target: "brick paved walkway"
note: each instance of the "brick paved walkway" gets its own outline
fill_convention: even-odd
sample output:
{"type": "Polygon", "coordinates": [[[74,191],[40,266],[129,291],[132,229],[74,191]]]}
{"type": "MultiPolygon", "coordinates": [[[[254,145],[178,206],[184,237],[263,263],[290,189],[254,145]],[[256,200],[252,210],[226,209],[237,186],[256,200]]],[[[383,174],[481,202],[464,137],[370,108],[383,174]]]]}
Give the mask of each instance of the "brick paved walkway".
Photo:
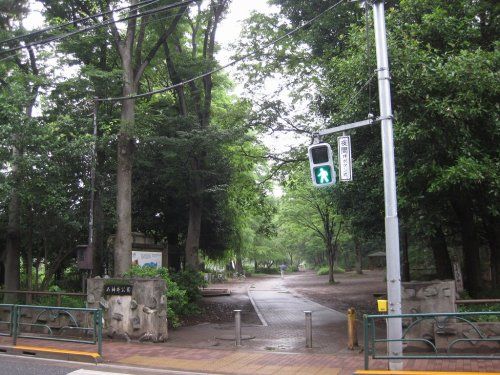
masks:
{"type": "MultiPolygon", "coordinates": [[[[256,283],[249,293],[269,326],[243,325],[243,334],[255,336],[253,340],[245,340],[242,347],[236,348],[233,341],[215,339],[221,336],[233,333],[233,324],[205,324],[171,331],[169,341],[163,344],[114,342],[104,341],[104,362],[111,363],[171,370],[192,371],[210,374],[250,374],[254,375],[277,374],[308,374],[351,375],[355,370],[364,368],[363,354],[358,351],[346,351],[345,346],[347,329],[344,315],[286,291],[280,279],[275,278],[256,283]],[[313,349],[305,349],[303,310],[313,310],[313,349]]],[[[408,370],[439,371],[496,372],[500,375],[500,361],[490,360],[404,360],[404,368],[408,370]]],[[[65,343],[59,343],[37,340],[20,339],[18,345],[44,346],[77,350],[96,351],[91,346],[65,343]]],[[[387,361],[370,360],[370,369],[387,369],[387,361]]],[[[11,344],[11,338],[0,337],[0,344],[7,345],[11,344]]]]}

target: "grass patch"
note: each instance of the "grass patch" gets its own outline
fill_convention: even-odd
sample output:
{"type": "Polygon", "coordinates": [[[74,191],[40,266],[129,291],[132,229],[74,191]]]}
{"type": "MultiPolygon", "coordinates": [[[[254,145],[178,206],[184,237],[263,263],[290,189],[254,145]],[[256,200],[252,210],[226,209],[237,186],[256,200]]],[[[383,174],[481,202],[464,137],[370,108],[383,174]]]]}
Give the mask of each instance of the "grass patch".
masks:
{"type": "MultiPolygon", "coordinates": [[[[317,275],[319,276],[328,275],[329,273],[329,267],[327,266],[321,266],[317,271],[317,275]]],[[[345,270],[339,267],[335,266],[333,272],[335,273],[333,274],[345,273],[345,270]]]]}

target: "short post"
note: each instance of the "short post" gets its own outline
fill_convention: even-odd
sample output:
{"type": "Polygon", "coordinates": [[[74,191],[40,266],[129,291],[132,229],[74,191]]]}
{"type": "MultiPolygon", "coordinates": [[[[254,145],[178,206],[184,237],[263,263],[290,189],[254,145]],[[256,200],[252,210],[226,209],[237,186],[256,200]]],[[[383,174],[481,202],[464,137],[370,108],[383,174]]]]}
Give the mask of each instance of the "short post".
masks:
{"type": "Polygon", "coordinates": [[[305,326],[306,344],[306,348],[312,348],[312,312],[310,311],[304,311],[305,315],[305,326]]]}
{"type": "Polygon", "coordinates": [[[16,346],[17,342],[18,331],[19,327],[18,321],[19,317],[18,305],[14,305],[12,306],[13,312],[12,317],[12,321],[11,323],[13,328],[12,331],[12,336],[13,346],[16,346]]]}
{"type": "Polygon", "coordinates": [[[350,350],[354,350],[354,348],[358,346],[357,330],[356,321],[356,312],[354,308],[350,308],[347,315],[348,321],[348,349],[350,350]]]}
{"type": "Polygon", "coordinates": [[[103,323],[102,318],[102,311],[103,310],[99,309],[95,312],[95,317],[97,325],[97,339],[98,349],[98,353],[102,358],[102,327],[103,323]]]}
{"type": "Polygon", "coordinates": [[[235,336],[236,346],[241,346],[241,310],[234,310],[235,316],[235,336]]]}

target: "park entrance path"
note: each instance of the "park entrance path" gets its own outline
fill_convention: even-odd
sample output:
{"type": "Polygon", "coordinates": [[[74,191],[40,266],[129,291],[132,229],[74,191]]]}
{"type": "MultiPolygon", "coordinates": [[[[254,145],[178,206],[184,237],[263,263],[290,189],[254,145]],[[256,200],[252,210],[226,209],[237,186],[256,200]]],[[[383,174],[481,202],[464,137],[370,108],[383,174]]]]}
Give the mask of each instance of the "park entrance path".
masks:
{"type": "Polygon", "coordinates": [[[346,349],[347,341],[347,320],[344,314],[321,305],[294,293],[286,288],[284,282],[281,278],[272,278],[253,284],[249,288],[249,295],[259,316],[266,327],[260,331],[261,335],[256,336],[256,341],[262,340],[273,343],[268,350],[286,350],[303,352],[305,349],[305,311],[312,311],[313,333],[313,349],[307,350],[317,353],[337,353],[346,349]]]}

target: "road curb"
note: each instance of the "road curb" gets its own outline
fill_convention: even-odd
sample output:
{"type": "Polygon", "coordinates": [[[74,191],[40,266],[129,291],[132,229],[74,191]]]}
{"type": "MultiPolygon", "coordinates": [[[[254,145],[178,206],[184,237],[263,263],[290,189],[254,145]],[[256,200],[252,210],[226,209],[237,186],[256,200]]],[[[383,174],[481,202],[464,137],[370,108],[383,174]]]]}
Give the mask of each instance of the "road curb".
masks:
{"type": "Polygon", "coordinates": [[[260,310],[256,304],[251,294],[250,288],[250,284],[247,288],[247,295],[249,298],[255,311],[257,314],[263,326],[268,326],[268,324],[260,310]]]}

